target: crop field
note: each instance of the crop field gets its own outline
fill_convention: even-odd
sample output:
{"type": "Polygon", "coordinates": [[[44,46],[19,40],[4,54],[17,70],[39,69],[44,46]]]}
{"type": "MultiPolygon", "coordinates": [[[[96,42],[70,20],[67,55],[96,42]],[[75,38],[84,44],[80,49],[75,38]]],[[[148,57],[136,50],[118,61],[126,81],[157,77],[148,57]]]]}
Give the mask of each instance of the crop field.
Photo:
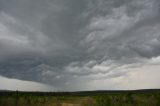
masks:
{"type": "Polygon", "coordinates": [[[5,91],[1,91],[0,94],[0,106],[160,106],[160,90],[139,90],[135,91],[95,91],[75,92],[21,92],[15,91],[17,92],[5,91]]]}

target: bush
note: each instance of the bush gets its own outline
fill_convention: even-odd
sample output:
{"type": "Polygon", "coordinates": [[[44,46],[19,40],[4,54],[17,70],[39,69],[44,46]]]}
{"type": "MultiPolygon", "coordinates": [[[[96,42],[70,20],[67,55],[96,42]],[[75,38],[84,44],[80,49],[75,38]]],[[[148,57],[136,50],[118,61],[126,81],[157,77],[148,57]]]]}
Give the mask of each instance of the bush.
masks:
{"type": "Polygon", "coordinates": [[[107,96],[100,96],[96,98],[97,106],[111,106],[111,98],[107,96]]]}

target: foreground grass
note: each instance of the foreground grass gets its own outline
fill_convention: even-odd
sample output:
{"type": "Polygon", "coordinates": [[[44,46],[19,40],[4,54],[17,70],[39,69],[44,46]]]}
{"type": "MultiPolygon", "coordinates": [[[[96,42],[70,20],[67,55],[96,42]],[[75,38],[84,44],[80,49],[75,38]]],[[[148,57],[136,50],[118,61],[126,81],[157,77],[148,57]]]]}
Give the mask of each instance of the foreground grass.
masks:
{"type": "Polygon", "coordinates": [[[0,92],[0,106],[160,106],[160,90],[148,90],[142,91],[144,90],[140,91],[110,91],[112,92],[107,91],[103,91],[83,92],[76,92],[72,93],[66,92],[52,93],[54,92],[49,93],[35,92],[0,92]]]}

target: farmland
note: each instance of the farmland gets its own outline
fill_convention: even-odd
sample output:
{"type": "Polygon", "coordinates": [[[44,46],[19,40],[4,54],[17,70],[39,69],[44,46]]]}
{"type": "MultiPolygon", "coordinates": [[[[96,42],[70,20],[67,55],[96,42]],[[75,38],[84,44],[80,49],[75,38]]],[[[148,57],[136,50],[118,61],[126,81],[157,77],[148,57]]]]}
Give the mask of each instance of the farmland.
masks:
{"type": "Polygon", "coordinates": [[[160,106],[160,90],[136,90],[132,91],[93,91],[73,92],[28,92],[10,91],[1,91],[0,94],[0,106],[160,106]]]}

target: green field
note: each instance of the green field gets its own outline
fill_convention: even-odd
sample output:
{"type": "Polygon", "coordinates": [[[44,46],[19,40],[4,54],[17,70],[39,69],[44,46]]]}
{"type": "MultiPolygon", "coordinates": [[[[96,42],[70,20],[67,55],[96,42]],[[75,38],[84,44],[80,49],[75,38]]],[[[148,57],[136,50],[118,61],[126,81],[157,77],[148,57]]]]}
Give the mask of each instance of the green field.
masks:
{"type": "Polygon", "coordinates": [[[0,106],[160,106],[160,90],[138,90],[136,91],[96,91],[76,92],[17,92],[1,91],[0,94],[0,106]]]}

